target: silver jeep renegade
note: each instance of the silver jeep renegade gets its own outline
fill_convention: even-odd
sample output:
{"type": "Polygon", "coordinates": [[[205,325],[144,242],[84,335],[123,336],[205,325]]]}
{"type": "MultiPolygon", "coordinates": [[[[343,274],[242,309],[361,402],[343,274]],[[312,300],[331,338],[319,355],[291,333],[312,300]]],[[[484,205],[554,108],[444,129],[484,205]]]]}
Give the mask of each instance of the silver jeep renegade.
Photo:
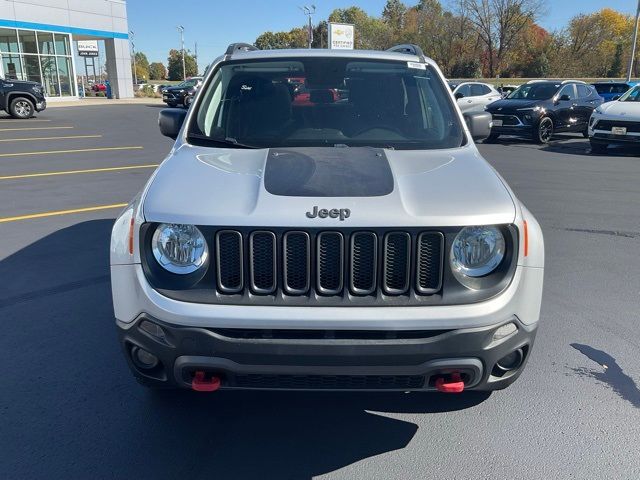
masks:
{"type": "Polygon", "coordinates": [[[177,142],[145,187],[114,223],[111,244],[111,271],[115,317],[125,356],[134,376],[146,387],[190,388],[199,391],[230,389],[460,391],[503,389],[519,377],[531,353],[539,318],[544,270],[543,236],[536,220],[480,154],[473,141],[488,136],[492,120],[487,112],[461,114],[439,68],[414,45],[400,45],[386,52],[309,50],[259,51],[247,44],[233,44],[211,67],[189,110],[167,109],[159,114],[160,131],[177,142]]]}

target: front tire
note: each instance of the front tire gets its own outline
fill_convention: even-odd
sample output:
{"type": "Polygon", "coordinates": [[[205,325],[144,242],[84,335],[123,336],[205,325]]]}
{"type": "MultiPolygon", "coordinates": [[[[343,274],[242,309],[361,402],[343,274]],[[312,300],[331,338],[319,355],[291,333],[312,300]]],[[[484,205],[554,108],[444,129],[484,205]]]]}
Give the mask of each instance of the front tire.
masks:
{"type": "Polygon", "coordinates": [[[186,96],[183,103],[184,107],[184,108],[188,109],[190,106],[193,100],[193,97],[191,96],[186,96]]]}
{"type": "Polygon", "coordinates": [[[590,143],[591,147],[591,152],[594,153],[599,154],[603,154],[607,152],[607,150],[608,144],[591,141],[590,143]]]}
{"type": "Polygon", "coordinates": [[[543,117],[538,124],[534,131],[534,141],[539,144],[546,144],[552,139],[554,130],[554,125],[552,119],[549,117],[543,117]]]}
{"type": "Polygon", "coordinates": [[[482,142],[484,143],[488,143],[488,144],[493,143],[497,142],[496,141],[500,136],[500,134],[498,133],[493,133],[493,132],[482,142]]]}
{"type": "Polygon", "coordinates": [[[30,118],[34,115],[35,111],[34,104],[28,98],[24,97],[16,97],[10,102],[9,109],[9,114],[13,117],[19,119],[26,119],[30,118]]]}

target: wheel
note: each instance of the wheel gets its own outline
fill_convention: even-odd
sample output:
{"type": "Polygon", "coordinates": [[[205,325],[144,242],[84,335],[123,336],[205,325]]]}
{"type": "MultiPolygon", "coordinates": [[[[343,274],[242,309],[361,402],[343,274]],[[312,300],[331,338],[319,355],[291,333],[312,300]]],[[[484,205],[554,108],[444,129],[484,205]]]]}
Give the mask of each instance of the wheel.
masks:
{"type": "Polygon", "coordinates": [[[493,132],[482,142],[485,143],[493,143],[499,138],[500,134],[498,133],[493,133],[493,132]]]}
{"type": "Polygon", "coordinates": [[[600,153],[598,154],[606,153],[608,145],[609,144],[591,141],[590,143],[591,147],[591,152],[594,153],[600,153]]]}
{"type": "Polygon", "coordinates": [[[184,103],[184,107],[188,109],[191,104],[193,100],[193,97],[189,95],[190,96],[186,96],[183,103],[184,103]]]}
{"type": "Polygon", "coordinates": [[[16,97],[10,102],[9,111],[10,115],[15,118],[21,119],[25,119],[30,118],[34,115],[35,109],[33,103],[28,98],[22,97],[16,97]]]}
{"type": "Polygon", "coordinates": [[[534,131],[534,142],[541,144],[545,144],[549,142],[553,137],[554,125],[552,119],[548,117],[543,117],[538,124],[537,128],[534,131]]]}
{"type": "Polygon", "coordinates": [[[585,128],[582,133],[584,138],[589,138],[588,128],[585,128]]]}

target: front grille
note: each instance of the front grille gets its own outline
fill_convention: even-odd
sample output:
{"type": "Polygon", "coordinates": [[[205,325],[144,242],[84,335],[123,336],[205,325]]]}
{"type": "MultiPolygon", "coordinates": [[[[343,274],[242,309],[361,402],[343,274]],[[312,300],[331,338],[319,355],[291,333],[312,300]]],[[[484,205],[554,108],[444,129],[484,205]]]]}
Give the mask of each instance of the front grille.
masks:
{"type": "Polygon", "coordinates": [[[502,120],[503,124],[501,125],[506,126],[516,126],[521,125],[521,123],[517,116],[511,115],[494,114],[493,113],[492,118],[496,120],[502,120]]]}
{"type": "Polygon", "coordinates": [[[231,380],[233,386],[240,388],[287,389],[336,390],[376,390],[415,389],[422,388],[425,380],[423,376],[413,375],[305,375],[247,374],[242,375],[235,375],[231,380]]]}
{"type": "Polygon", "coordinates": [[[441,232],[425,231],[391,231],[387,232],[361,231],[246,231],[225,229],[214,234],[216,290],[223,295],[249,294],[259,296],[303,297],[320,301],[327,297],[351,299],[355,297],[372,297],[429,296],[439,292],[442,287],[444,237],[441,232]]]}
{"type": "Polygon", "coordinates": [[[625,127],[627,130],[627,132],[634,133],[640,133],[640,123],[631,121],[607,120],[599,120],[594,127],[595,130],[611,131],[613,127],[625,127]]]}

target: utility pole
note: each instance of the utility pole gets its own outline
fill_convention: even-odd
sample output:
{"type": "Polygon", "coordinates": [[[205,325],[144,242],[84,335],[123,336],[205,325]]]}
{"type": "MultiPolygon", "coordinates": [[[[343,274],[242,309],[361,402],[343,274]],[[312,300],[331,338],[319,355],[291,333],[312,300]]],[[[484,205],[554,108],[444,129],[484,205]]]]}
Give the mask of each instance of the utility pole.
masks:
{"type": "Polygon", "coordinates": [[[178,31],[180,32],[181,44],[182,68],[183,66],[183,81],[186,80],[186,67],[185,60],[184,39],[184,27],[180,25],[181,26],[177,26],[178,31]]]}
{"type": "Polygon", "coordinates": [[[312,16],[315,14],[316,10],[315,5],[299,7],[308,18],[308,48],[311,49],[313,40],[313,31],[312,16]]]}
{"type": "Polygon", "coordinates": [[[631,81],[635,55],[636,51],[636,47],[638,32],[638,24],[640,17],[640,0],[638,2],[635,20],[633,40],[632,47],[631,55],[629,63],[627,78],[627,82],[631,81]]]}
{"type": "Polygon", "coordinates": [[[129,31],[131,42],[131,43],[133,54],[133,62],[134,80],[134,84],[136,85],[138,84],[137,73],[136,57],[135,52],[135,45],[133,41],[134,37],[135,36],[133,31],[129,31]]]}

